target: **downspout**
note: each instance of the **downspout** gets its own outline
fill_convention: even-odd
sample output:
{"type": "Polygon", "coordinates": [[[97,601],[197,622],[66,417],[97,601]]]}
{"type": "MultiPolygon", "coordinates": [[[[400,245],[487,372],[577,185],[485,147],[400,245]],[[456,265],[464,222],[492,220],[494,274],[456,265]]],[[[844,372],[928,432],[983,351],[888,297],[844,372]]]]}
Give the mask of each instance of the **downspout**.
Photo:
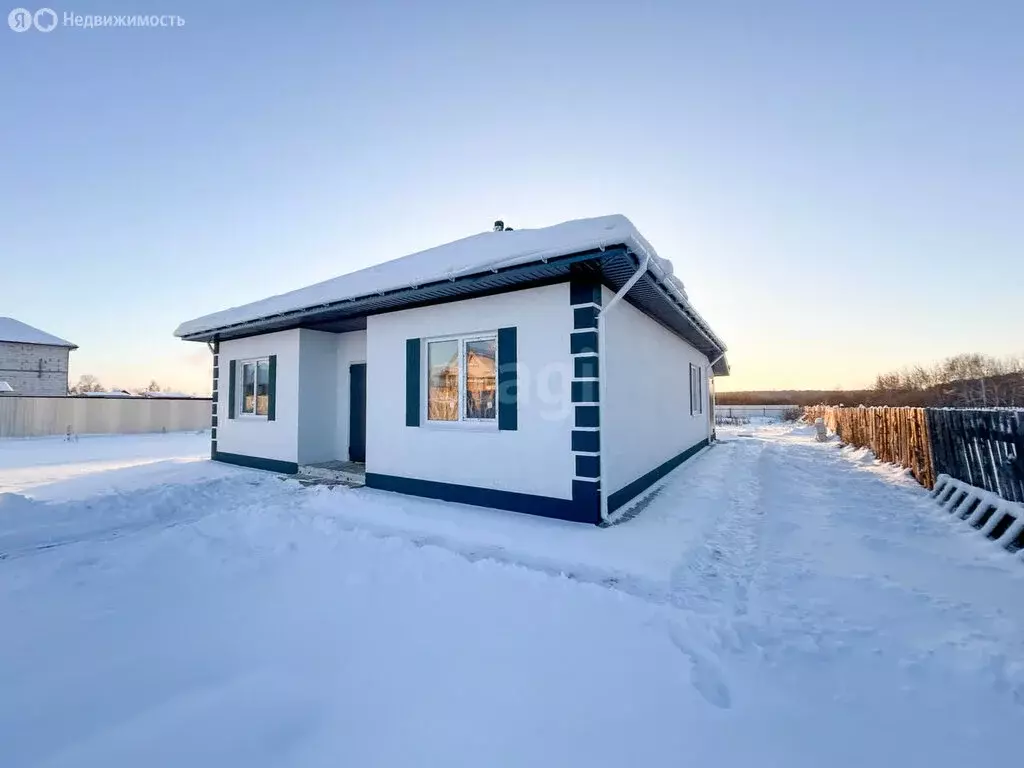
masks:
{"type": "MultiPolygon", "coordinates": [[[[632,288],[647,271],[649,267],[651,258],[649,253],[645,253],[644,259],[637,270],[616,294],[607,305],[600,308],[597,319],[598,325],[598,347],[599,387],[598,420],[599,428],[603,428],[605,424],[606,383],[607,377],[605,327],[605,316],[632,288]]],[[[606,520],[608,515],[607,455],[603,450],[600,455],[599,469],[600,499],[600,515],[602,520],[606,520]]]]}
{"type": "MultiPolygon", "coordinates": [[[[713,388],[712,395],[712,411],[711,415],[712,421],[712,426],[711,430],[712,438],[717,439],[715,427],[715,415],[717,408],[717,392],[716,388],[713,388]]],[[[709,370],[712,380],[714,377],[713,367],[724,358],[726,353],[722,352],[715,360],[710,363],[709,370]]]]}

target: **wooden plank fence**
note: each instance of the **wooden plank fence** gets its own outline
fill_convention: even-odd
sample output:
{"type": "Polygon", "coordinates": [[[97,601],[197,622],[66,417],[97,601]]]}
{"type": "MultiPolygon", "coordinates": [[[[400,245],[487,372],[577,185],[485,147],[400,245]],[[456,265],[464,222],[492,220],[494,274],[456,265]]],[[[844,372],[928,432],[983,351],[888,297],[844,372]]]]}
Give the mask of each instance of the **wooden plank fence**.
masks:
{"type": "Polygon", "coordinates": [[[943,474],[989,491],[1011,501],[1024,502],[1024,411],[1005,409],[951,409],[947,408],[814,406],[805,409],[805,420],[823,418],[828,428],[837,434],[844,443],[871,449],[879,459],[908,468],[924,487],[933,488],[939,475],[943,474]]]}
{"type": "Polygon", "coordinates": [[[1024,503],[1024,411],[1004,409],[936,409],[927,409],[934,464],[938,474],[944,474],[996,494],[1005,499],[1024,503]]]}
{"type": "Polygon", "coordinates": [[[823,417],[829,429],[837,434],[844,443],[871,449],[879,459],[909,468],[918,482],[930,489],[935,485],[936,475],[929,444],[928,421],[924,408],[900,407],[849,407],[815,406],[805,409],[805,418],[811,421],[818,417],[823,417]]]}

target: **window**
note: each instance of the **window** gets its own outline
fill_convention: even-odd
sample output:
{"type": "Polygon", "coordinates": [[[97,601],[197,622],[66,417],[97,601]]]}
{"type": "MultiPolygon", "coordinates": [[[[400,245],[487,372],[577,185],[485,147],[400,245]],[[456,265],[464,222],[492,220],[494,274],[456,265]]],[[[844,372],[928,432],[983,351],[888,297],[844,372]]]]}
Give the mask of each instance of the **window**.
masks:
{"type": "Polygon", "coordinates": [[[494,422],[497,416],[497,335],[485,335],[427,341],[427,421],[448,422],[494,422]]]}
{"type": "Polygon", "coordinates": [[[703,376],[702,367],[690,364],[690,409],[691,415],[703,414],[703,376]]]}
{"type": "Polygon", "coordinates": [[[240,361],[239,365],[241,369],[240,382],[239,415],[267,416],[269,411],[269,388],[270,368],[269,359],[265,358],[260,360],[240,361]]]}

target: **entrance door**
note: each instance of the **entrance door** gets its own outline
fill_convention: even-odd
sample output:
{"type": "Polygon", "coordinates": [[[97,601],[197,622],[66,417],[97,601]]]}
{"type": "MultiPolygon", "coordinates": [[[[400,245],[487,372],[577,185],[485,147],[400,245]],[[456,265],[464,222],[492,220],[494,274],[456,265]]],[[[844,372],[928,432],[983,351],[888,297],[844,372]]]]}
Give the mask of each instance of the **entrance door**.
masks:
{"type": "Polygon", "coordinates": [[[365,462],[366,414],[366,363],[359,363],[350,365],[350,408],[349,431],[349,460],[356,462],[365,462]]]}

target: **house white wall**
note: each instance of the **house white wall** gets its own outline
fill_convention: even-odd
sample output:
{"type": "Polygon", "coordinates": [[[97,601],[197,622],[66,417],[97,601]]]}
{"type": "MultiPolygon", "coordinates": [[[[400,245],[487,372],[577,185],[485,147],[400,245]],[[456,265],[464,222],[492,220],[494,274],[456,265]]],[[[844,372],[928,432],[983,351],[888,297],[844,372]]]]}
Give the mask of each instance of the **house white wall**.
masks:
{"type": "Polygon", "coordinates": [[[350,372],[352,363],[366,363],[367,331],[354,331],[336,335],[336,360],[337,402],[334,437],[334,458],[346,461],[349,457],[350,372]]]}
{"type": "Polygon", "coordinates": [[[291,462],[298,462],[300,346],[301,335],[310,331],[291,330],[220,342],[219,367],[217,447],[217,451],[291,462]],[[276,421],[268,421],[265,417],[241,416],[231,419],[228,412],[229,396],[229,361],[265,357],[277,354],[276,405],[276,421]]]}
{"type": "MultiPolygon", "coordinates": [[[[339,400],[338,353],[340,335],[303,329],[299,333],[298,423],[297,461],[301,464],[321,462],[335,459],[335,433],[338,413],[341,409],[347,414],[347,399],[343,405],[339,400]]],[[[281,364],[278,360],[278,376],[280,381],[281,364]]],[[[277,400],[278,410],[281,404],[280,393],[277,400]]]]}
{"type": "MultiPolygon", "coordinates": [[[[569,342],[573,318],[567,283],[368,317],[367,344],[368,415],[367,422],[367,472],[546,496],[571,500],[574,459],[571,449],[573,414],[569,385],[573,371],[569,342]],[[508,431],[464,425],[441,425],[421,418],[420,427],[405,426],[406,382],[406,339],[495,331],[511,325],[517,328],[518,369],[518,430],[508,431]]],[[[421,398],[426,396],[426,350],[422,351],[421,398]]]]}
{"type": "MultiPolygon", "coordinates": [[[[709,370],[709,360],[689,344],[622,300],[605,317],[605,344],[603,366],[600,372],[603,390],[601,437],[601,449],[607,487],[604,491],[610,494],[622,488],[710,435],[706,380],[709,370]],[[690,413],[690,367],[691,363],[701,367],[705,378],[704,413],[690,413]]],[[[614,295],[609,289],[603,288],[603,305],[607,306],[614,295]]]]}

